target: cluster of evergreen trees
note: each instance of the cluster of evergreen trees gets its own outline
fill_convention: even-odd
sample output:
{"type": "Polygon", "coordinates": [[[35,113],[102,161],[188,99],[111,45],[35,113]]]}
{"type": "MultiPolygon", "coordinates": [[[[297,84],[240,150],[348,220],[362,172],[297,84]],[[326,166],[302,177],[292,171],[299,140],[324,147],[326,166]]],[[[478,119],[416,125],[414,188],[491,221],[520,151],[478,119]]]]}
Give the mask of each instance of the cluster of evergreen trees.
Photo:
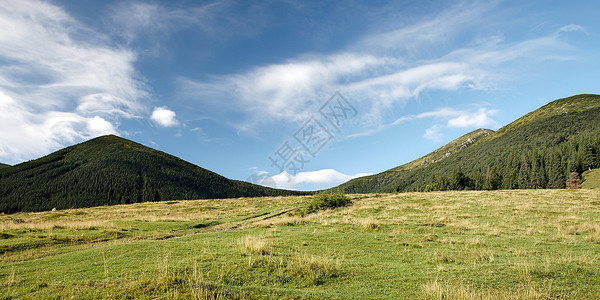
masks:
{"type": "Polygon", "coordinates": [[[548,148],[530,149],[526,151],[511,151],[487,165],[485,170],[479,169],[466,173],[459,169],[449,176],[444,174],[434,175],[432,182],[421,186],[420,190],[424,191],[439,190],[462,190],[466,189],[483,190],[508,189],[531,189],[564,188],[571,173],[580,174],[589,169],[600,167],[600,135],[593,136],[586,134],[564,143],[548,148]]]}

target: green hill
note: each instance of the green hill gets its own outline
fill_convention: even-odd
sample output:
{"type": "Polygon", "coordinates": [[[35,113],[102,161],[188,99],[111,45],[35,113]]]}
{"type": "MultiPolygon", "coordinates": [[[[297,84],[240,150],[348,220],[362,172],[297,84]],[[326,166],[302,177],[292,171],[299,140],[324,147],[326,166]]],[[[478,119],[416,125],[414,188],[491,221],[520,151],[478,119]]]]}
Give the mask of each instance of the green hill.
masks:
{"type": "Polygon", "coordinates": [[[583,179],[582,188],[593,189],[600,189],[600,169],[593,169],[584,172],[582,178],[583,176],[583,179]]]}
{"type": "MultiPolygon", "coordinates": [[[[454,140],[442,147],[418,159],[403,165],[375,175],[356,178],[340,186],[345,193],[375,193],[386,189],[387,186],[394,187],[398,178],[402,178],[420,168],[427,168],[427,166],[439,163],[448,158],[468,148],[494,132],[488,129],[478,129],[454,140]]],[[[338,190],[336,188],[331,190],[338,190]]]]}
{"type": "Polygon", "coordinates": [[[0,170],[0,212],[41,211],[56,208],[60,209],[167,200],[289,195],[296,192],[273,189],[239,181],[231,180],[178,158],[119,137],[110,135],[101,137],[63,149],[44,157],[0,170]]]}
{"type": "Polygon", "coordinates": [[[9,167],[11,166],[3,163],[0,163],[0,169],[9,167]]]}
{"type": "Polygon", "coordinates": [[[474,131],[423,157],[407,164],[370,176],[354,179],[333,189],[351,193],[395,192],[402,191],[482,189],[503,189],[564,188],[568,176],[572,171],[580,174],[585,170],[600,166],[600,95],[578,95],[572,97],[556,100],[524,116],[495,132],[481,129],[474,131]],[[463,148],[463,144],[467,145],[470,138],[474,142],[463,148]]]}

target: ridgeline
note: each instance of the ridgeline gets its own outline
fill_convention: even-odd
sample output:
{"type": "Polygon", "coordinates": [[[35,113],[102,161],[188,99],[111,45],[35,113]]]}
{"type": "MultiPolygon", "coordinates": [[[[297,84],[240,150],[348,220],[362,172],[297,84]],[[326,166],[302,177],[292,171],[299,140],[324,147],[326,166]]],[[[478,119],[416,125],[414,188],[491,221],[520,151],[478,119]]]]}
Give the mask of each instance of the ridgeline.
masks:
{"type": "Polygon", "coordinates": [[[77,208],[151,201],[243,197],[289,195],[300,194],[296,192],[274,189],[229,179],[168,154],[116,136],[111,135],[96,138],[80,144],[65,148],[42,158],[0,169],[0,212],[9,213],[24,211],[41,211],[53,209],[77,208]]]}
{"type": "Polygon", "coordinates": [[[357,178],[332,189],[348,193],[402,192],[411,191],[462,190],[527,189],[564,188],[570,176],[577,178],[586,170],[600,167],[600,95],[577,95],[572,97],[556,100],[520,118],[495,132],[484,129],[478,129],[453,141],[447,145],[417,160],[375,175],[357,178]]]}

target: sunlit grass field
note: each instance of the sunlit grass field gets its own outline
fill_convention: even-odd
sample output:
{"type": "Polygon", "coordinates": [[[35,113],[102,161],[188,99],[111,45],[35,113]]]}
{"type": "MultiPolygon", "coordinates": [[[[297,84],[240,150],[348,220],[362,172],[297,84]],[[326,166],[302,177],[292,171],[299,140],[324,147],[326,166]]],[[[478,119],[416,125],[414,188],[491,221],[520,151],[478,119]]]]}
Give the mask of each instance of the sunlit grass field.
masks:
{"type": "Polygon", "coordinates": [[[306,213],[313,197],[283,197],[161,202],[49,212],[0,215],[0,297],[20,299],[68,298],[147,299],[253,299],[257,298],[312,299],[420,299],[600,299],[600,190],[536,190],[445,192],[369,195],[348,195],[352,202],[349,206],[306,213]]]}
{"type": "Polygon", "coordinates": [[[583,188],[594,189],[600,189],[600,169],[592,169],[594,170],[587,171],[583,173],[583,177],[584,179],[582,186],[583,188]]]}

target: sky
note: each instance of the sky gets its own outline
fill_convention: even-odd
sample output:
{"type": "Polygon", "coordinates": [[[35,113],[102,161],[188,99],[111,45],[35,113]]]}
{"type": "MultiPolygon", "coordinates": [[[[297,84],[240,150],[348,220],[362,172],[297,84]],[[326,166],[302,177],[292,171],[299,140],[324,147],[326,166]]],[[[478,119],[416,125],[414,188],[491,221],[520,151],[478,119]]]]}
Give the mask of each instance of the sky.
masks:
{"type": "Polygon", "coordinates": [[[285,189],[312,190],[333,187],[354,177],[377,173],[412,161],[473,130],[483,128],[495,130],[556,99],[584,93],[600,94],[600,1],[276,1],[182,1],[0,0],[0,162],[12,165],[44,156],[60,149],[101,135],[115,134],[181,158],[226,177],[285,189]]]}

